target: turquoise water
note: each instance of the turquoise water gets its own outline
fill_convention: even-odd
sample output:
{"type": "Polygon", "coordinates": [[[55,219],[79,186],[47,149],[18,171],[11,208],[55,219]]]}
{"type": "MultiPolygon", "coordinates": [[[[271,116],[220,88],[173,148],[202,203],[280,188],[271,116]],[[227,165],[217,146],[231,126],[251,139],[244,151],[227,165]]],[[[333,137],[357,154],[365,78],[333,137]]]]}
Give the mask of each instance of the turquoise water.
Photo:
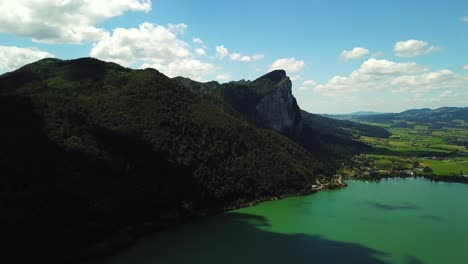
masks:
{"type": "Polygon", "coordinates": [[[279,201],[269,202],[196,221],[181,227],[156,234],[143,240],[132,248],[101,262],[114,264],[133,263],[311,263],[440,263],[444,264],[457,263],[464,264],[468,263],[468,185],[448,183],[434,183],[424,180],[403,180],[394,179],[376,183],[370,183],[354,181],[348,182],[349,187],[343,190],[324,192],[308,196],[287,198],[279,201]]]}

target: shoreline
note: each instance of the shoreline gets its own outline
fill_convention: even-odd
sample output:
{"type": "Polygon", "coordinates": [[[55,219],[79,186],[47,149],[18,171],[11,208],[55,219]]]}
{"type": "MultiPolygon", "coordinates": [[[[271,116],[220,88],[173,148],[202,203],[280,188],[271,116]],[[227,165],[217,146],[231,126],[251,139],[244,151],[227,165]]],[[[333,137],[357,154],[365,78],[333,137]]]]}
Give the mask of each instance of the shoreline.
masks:
{"type": "Polygon", "coordinates": [[[464,176],[448,176],[426,175],[406,175],[403,174],[399,175],[394,175],[376,176],[354,177],[347,177],[344,179],[351,180],[376,181],[380,181],[386,179],[406,179],[411,178],[415,179],[422,178],[428,180],[432,182],[442,182],[451,183],[468,184],[468,177],[464,176]]]}
{"type": "Polygon", "coordinates": [[[347,188],[347,183],[333,180],[328,183],[318,185],[314,188],[315,185],[301,191],[297,191],[279,196],[269,196],[256,199],[252,201],[244,202],[217,210],[205,210],[195,211],[191,214],[180,217],[171,221],[155,223],[156,222],[149,222],[137,225],[127,227],[113,237],[108,238],[107,240],[96,243],[86,248],[74,249],[70,252],[74,252],[78,259],[70,262],[75,263],[97,263],[101,260],[105,259],[133,246],[141,239],[145,237],[156,233],[183,225],[191,221],[220,214],[239,209],[254,206],[264,202],[275,201],[291,197],[311,195],[319,192],[347,188]]]}
{"type": "Polygon", "coordinates": [[[260,203],[279,200],[292,197],[305,196],[314,194],[319,192],[326,191],[342,189],[347,187],[347,184],[345,182],[339,183],[333,182],[336,184],[330,185],[330,183],[324,184],[318,188],[312,188],[309,190],[305,190],[301,192],[296,192],[279,196],[273,196],[256,199],[256,200],[249,202],[242,203],[238,205],[226,207],[221,211],[214,214],[227,212],[243,208],[250,207],[257,205],[260,203]]]}
{"type": "Polygon", "coordinates": [[[139,240],[162,231],[181,226],[194,220],[212,216],[243,208],[254,206],[264,202],[275,201],[291,197],[304,196],[310,195],[324,191],[344,189],[348,186],[345,181],[350,180],[379,182],[385,179],[416,179],[421,178],[435,182],[442,182],[468,184],[468,177],[456,176],[434,176],[422,175],[418,176],[404,175],[399,175],[395,174],[376,177],[344,177],[342,182],[333,181],[316,187],[290,193],[279,196],[269,196],[256,199],[252,201],[242,202],[236,205],[228,206],[218,210],[210,210],[193,212],[193,214],[184,216],[170,221],[156,223],[150,222],[127,227],[118,234],[105,240],[86,248],[76,249],[75,253],[78,258],[74,263],[97,263],[102,260],[112,256],[135,245],[139,240]]]}
{"type": "Polygon", "coordinates": [[[264,202],[275,201],[291,197],[304,196],[310,195],[324,191],[344,189],[348,186],[345,181],[350,180],[379,182],[385,179],[416,179],[421,178],[435,182],[440,182],[468,184],[468,177],[458,176],[439,176],[417,175],[413,176],[409,175],[399,175],[395,174],[375,177],[343,177],[343,182],[333,180],[328,183],[317,186],[315,188],[311,187],[298,192],[297,191],[279,196],[269,196],[256,199],[252,201],[244,202],[217,210],[204,210],[196,211],[191,214],[169,221],[163,222],[149,222],[137,225],[127,227],[116,235],[89,247],[72,250],[78,258],[74,263],[97,263],[102,260],[112,256],[135,245],[139,240],[162,231],[181,226],[194,220],[212,216],[243,208],[254,206],[264,202]]]}

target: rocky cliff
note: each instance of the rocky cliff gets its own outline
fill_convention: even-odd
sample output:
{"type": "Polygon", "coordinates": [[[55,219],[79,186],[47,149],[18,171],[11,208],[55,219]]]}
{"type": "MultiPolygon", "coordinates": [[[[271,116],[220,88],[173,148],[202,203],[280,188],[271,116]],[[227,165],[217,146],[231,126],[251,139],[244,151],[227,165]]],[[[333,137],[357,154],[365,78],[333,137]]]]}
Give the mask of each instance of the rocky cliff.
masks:
{"type": "Polygon", "coordinates": [[[274,75],[276,73],[282,77],[272,88],[272,91],[264,96],[255,107],[256,111],[256,123],[261,126],[268,128],[281,133],[290,135],[299,133],[302,129],[302,120],[300,110],[296,100],[292,94],[292,83],[291,81],[284,71],[273,72],[274,75]]]}
{"type": "Polygon", "coordinates": [[[175,78],[181,85],[188,88],[193,91],[203,95],[210,94],[218,98],[237,111],[245,118],[260,127],[267,128],[286,135],[291,136],[297,135],[301,131],[303,126],[300,109],[292,93],[292,85],[291,81],[284,70],[275,70],[253,81],[242,81],[219,84],[215,82],[203,83],[195,82],[181,77],[175,78]]]}

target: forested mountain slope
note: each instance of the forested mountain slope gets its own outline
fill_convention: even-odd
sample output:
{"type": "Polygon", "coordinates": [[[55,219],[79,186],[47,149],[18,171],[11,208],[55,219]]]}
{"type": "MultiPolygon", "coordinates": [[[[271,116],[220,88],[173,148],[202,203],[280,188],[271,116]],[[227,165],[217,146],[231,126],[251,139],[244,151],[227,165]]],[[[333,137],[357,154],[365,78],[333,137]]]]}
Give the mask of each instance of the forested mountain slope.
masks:
{"type": "Polygon", "coordinates": [[[0,112],[2,123],[0,134],[0,188],[2,217],[0,221],[2,240],[12,247],[7,252],[16,257],[33,259],[47,257],[49,262],[68,262],[90,253],[82,249],[92,246],[106,250],[119,241],[126,244],[139,227],[159,228],[176,223],[191,215],[216,211],[270,197],[309,192],[318,178],[324,183],[334,172],[337,153],[354,153],[363,146],[345,134],[335,135],[324,130],[313,129],[314,123],[304,118],[291,92],[291,83],[282,70],[264,76],[253,82],[239,82],[221,85],[216,82],[201,84],[182,78],[170,79],[153,69],[134,70],[93,59],[85,58],[68,61],[45,59],[0,76],[0,112]]]}

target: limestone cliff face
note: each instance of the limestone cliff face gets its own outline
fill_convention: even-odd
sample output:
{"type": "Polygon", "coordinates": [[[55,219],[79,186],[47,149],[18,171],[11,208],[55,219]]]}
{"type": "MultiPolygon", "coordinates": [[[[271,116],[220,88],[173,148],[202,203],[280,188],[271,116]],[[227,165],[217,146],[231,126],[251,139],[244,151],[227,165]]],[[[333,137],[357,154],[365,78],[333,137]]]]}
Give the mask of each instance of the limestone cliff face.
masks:
{"type": "Polygon", "coordinates": [[[284,134],[293,135],[299,133],[302,129],[302,122],[301,113],[296,100],[292,94],[292,82],[282,70],[283,75],[282,79],[271,88],[272,91],[264,96],[255,107],[256,111],[256,123],[261,126],[265,127],[284,134]]]}
{"type": "Polygon", "coordinates": [[[245,119],[256,124],[257,126],[273,130],[288,136],[293,136],[297,135],[302,131],[303,123],[301,115],[301,111],[297,104],[296,100],[292,94],[292,83],[284,70],[275,70],[253,81],[242,81],[220,84],[216,82],[202,83],[195,82],[189,79],[179,77],[174,79],[180,84],[201,95],[209,94],[218,98],[241,114],[245,119]]]}

